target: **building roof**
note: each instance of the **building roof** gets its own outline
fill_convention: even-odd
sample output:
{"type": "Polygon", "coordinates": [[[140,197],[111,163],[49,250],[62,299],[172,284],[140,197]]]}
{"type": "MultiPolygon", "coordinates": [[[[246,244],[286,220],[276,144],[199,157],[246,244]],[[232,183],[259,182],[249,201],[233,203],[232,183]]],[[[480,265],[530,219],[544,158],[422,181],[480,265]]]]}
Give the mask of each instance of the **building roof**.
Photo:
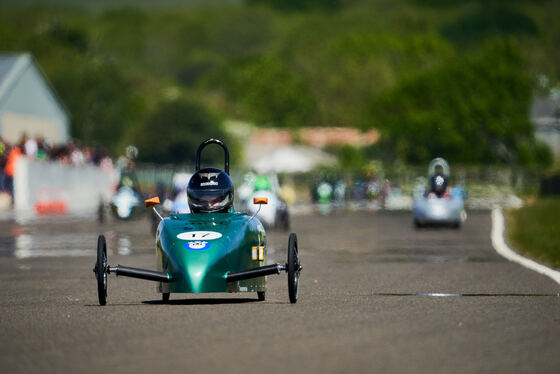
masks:
{"type": "Polygon", "coordinates": [[[27,53],[18,54],[8,53],[0,53],[0,103],[6,95],[22,73],[25,71],[25,67],[31,62],[31,56],[27,53]]]}
{"type": "Polygon", "coordinates": [[[64,114],[69,117],[69,112],[49,80],[38,64],[30,53],[10,53],[0,52],[0,106],[10,90],[17,82],[26,71],[31,64],[39,73],[50,92],[64,114]]]}
{"type": "Polygon", "coordinates": [[[332,165],[336,163],[336,159],[332,156],[317,148],[300,145],[272,146],[268,145],[249,144],[245,150],[245,162],[247,166],[259,173],[277,172],[288,173],[307,172],[320,165],[332,165]]]}
{"type": "Polygon", "coordinates": [[[1,85],[8,75],[9,71],[10,72],[17,61],[19,57],[17,55],[5,54],[0,54],[0,85],[1,85]]]}
{"type": "Polygon", "coordinates": [[[536,127],[537,131],[560,131],[560,98],[546,97],[544,98],[538,98],[534,100],[531,109],[531,118],[536,127]]]}
{"type": "MultiPolygon", "coordinates": [[[[375,144],[379,139],[379,132],[374,129],[364,132],[354,128],[336,127],[306,127],[297,131],[300,142],[311,147],[320,148],[331,145],[349,145],[357,147],[375,144]]],[[[271,146],[288,146],[295,143],[294,134],[291,130],[272,128],[261,128],[254,131],[249,142],[255,144],[271,146]]]]}
{"type": "Polygon", "coordinates": [[[254,130],[245,146],[245,157],[246,165],[260,173],[277,172],[291,173],[306,172],[320,165],[334,165],[337,159],[320,149],[326,146],[333,145],[348,145],[359,147],[374,144],[379,140],[379,132],[375,129],[364,132],[354,128],[332,127],[306,127],[296,131],[274,128],[261,128],[254,130]]]}
{"type": "Polygon", "coordinates": [[[553,117],[558,116],[560,108],[560,98],[548,97],[535,98],[531,107],[531,118],[536,119],[534,118],[553,117]]]}

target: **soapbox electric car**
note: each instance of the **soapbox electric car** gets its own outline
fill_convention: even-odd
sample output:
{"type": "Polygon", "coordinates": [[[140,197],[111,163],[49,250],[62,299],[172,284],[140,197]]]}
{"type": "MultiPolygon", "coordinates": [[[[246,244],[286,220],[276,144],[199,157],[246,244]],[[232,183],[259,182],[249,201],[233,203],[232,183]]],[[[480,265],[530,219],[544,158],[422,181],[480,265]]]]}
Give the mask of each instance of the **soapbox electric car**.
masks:
{"type": "Polygon", "coordinates": [[[448,163],[442,158],[435,158],[430,163],[428,171],[429,183],[428,188],[425,192],[420,185],[415,194],[413,204],[413,220],[415,227],[419,228],[428,225],[448,225],[458,229],[466,217],[462,189],[458,186],[451,188],[448,187],[450,169],[448,163]]]}
{"type": "Polygon", "coordinates": [[[239,188],[240,203],[237,207],[251,215],[256,214],[263,225],[266,229],[280,229],[287,232],[290,228],[290,217],[288,205],[282,196],[277,174],[272,173],[262,174],[258,175],[252,172],[248,172],[244,177],[244,181],[239,188]],[[265,206],[255,205],[251,203],[255,197],[263,197],[268,199],[268,204],[265,206]]]}
{"type": "Polygon", "coordinates": [[[256,214],[266,228],[277,228],[288,232],[290,225],[288,207],[285,201],[271,191],[255,191],[252,196],[253,200],[258,197],[267,198],[268,204],[258,212],[260,206],[248,206],[247,209],[248,214],[256,214]]]}
{"type": "Polygon", "coordinates": [[[135,216],[141,208],[142,203],[142,199],[139,193],[135,191],[132,187],[128,186],[123,186],[118,189],[116,193],[112,198],[109,204],[111,211],[116,218],[123,220],[127,220],[135,216]]]}
{"type": "MultiPolygon", "coordinates": [[[[297,237],[294,232],[289,235],[287,260],[285,264],[277,264],[266,265],[267,257],[267,242],[264,228],[256,216],[233,211],[233,186],[229,174],[229,152],[227,147],[221,140],[209,139],[201,144],[196,153],[196,170],[189,182],[188,191],[191,214],[173,214],[165,218],[161,217],[156,234],[157,271],[127,267],[122,265],[108,266],[106,241],[103,235],[98,236],[97,249],[97,259],[94,269],[97,282],[99,305],[105,305],[107,297],[107,278],[110,273],[158,282],[157,289],[162,295],[163,302],[168,302],[171,293],[255,292],[259,301],[265,300],[266,276],[286,271],[288,276],[289,301],[294,304],[298,298],[298,282],[302,267],[299,259],[297,237]],[[225,156],[225,171],[211,167],[200,169],[200,158],[202,150],[209,144],[216,144],[223,149],[225,156]]],[[[160,202],[157,196],[145,202],[147,207],[152,207],[160,202]]],[[[267,204],[266,198],[254,198],[254,204],[267,204]]]]}

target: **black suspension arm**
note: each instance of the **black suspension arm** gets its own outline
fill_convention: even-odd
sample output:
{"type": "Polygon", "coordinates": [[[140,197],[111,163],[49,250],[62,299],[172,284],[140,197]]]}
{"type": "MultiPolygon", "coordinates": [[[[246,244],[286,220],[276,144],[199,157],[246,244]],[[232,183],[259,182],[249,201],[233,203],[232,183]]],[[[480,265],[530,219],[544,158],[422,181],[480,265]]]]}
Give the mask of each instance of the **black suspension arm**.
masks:
{"type": "Polygon", "coordinates": [[[172,281],[171,277],[166,273],[155,271],[143,269],[128,267],[120,265],[115,266],[117,267],[108,267],[107,272],[109,273],[114,272],[118,276],[126,276],[141,279],[168,283],[172,281]]]}
{"type": "Polygon", "coordinates": [[[226,279],[227,282],[232,282],[249,279],[256,278],[268,275],[277,274],[286,269],[285,265],[274,264],[245,270],[227,274],[226,279]]]}

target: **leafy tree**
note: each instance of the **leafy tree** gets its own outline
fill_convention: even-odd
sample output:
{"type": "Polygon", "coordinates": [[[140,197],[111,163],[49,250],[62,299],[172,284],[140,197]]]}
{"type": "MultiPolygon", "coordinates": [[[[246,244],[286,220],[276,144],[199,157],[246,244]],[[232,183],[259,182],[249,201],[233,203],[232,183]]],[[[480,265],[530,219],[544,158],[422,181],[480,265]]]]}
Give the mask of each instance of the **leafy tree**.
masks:
{"type": "Polygon", "coordinates": [[[294,10],[301,11],[313,9],[323,9],[330,10],[339,9],[341,5],[341,0],[247,0],[247,4],[263,4],[277,9],[286,10],[294,10]]]}
{"type": "Polygon", "coordinates": [[[89,47],[89,41],[86,34],[84,30],[80,28],[71,27],[59,21],[56,21],[51,24],[47,30],[47,35],[54,40],[62,44],[75,49],[81,52],[87,51],[89,47]]]}
{"type": "Polygon", "coordinates": [[[309,52],[300,51],[299,57],[304,54],[305,58],[297,57],[296,67],[303,72],[317,100],[319,116],[322,124],[341,124],[345,126],[358,126],[362,118],[363,108],[371,97],[394,85],[404,75],[411,71],[421,71],[436,66],[454,53],[448,42],[435,34],[425,33],[404,36],[369,32],[340,32],[323,43],[307,43],[313,45],[305,47],[309,52]]]}
{"type": "Polygon", "coordinates": [[[176,5],[176,1],[168,0],[155,4],[145,1],[104,1],[91,6],[82,1],[74,6],[46,4],[39,6],[13,6],[17,1],[4,2],[0,14],[0,46],[4,51],[29,51],[34,55],[71,114],[72,134],[86,143],[103,142],[115,152],[138,136],[139,130],[163,104],[159,95],[169,87],[176,87],[220,111],[223,115],[266,125],[293,127],[307,125],[380,126],[385,134],[376,150],[409,161],[425,160],[434,153],[449,152],[458,160],[529,163],[546,160],[548,153],[532,139],[527,108],[531,95],[531,80],[542,76],[541,94],[555,93],[560,83],[560,25],[557,21],[560,2],[547,0],[396,0],[388,1],[338,0],[299,0],[195,1],[196,5],[176,5]],[[495,41],[496,51],[480,46],[488,39],[506,40],[511,37],[518,43],[511,58],[495,41]],[[464,57],[456,57],[458,53],[470,53],[464,57]]]}
{"type": "Polygon", "coordinates": [[[342,146],[330,146],[327,150],[334,154],[337,158],[339,167],[346,172],[353,173],[359,173],[370,160],[367,154],[367,150],[360,148],[355,147],[348,145],[344,145],[342,146]]]}
{"type": "MultiPolygon", "coordinates": [[[[142,125],[138,127],[134,137],[135,143],[139,149],[139,160],[160,163],[187,163],[194,164],[196,151],[200,143],[209,138],[218,138],[230,144],[229,138],[223,130],[219,118],[200,102],[189,98],[179,98],[175,100],[162,102],[142,125]]],[[[222,151],[215,147],[205,150],[203,160],[222,168],[224,158],[222,151]]]]}
{"type": "Polygon", "coordinates": [[[228,73],[225,89],[230,99],[239,101],[242,105],[247,116],[258,123],[282,127],[297,127],[309,123],[316,107],[316,101],[305,80],[290,70],[277,58],[269,56],[249,60],[239,64],[228,73]]]}
{"type": "Polygon", "coordinates": [[[135,121],[141,114],[143,110],[142,100],[132,94],[131,85],[122,75],[120,71],[115,65],[87,60],[83,60],[80,64],[65,66],[65,70],[58,70],[51,75],[53,83],[71,115],[71,122],[72,136],[79,139],[86,144],[100,143],[115,153],[122,139],[135,121]]]}
{"type": "Polygon", "coordinates": [[[480,7],[474,11],[464,15],[454,22],[444,25],[441,29],[442,34],[459,45],[475,45],[485,38],[494,37],[497,35],[533,35],[537,33],[538,27],[528,15],[502,5],[500,6],[488,6],[480,7]]]}
{"type": "Polygon", "coordinates": [[[366,127],[377,127],[382,130],[383,148],[391,150],[393,158],[412,163],[425,162],[436,156],[442,156],[454,161],[469,163],[516,163],[525,164],[550,162],[550,155],[534,139],[532,125],[527,117],[532,96],[532,81],[525,71],[525,62],[518,48],[511,42],[495,40],[487,43],[477,55],[454,59],[440,67],[405,80],[394,89],[376,97],[369,107],[370,120],[366,123],[366,127]]]}

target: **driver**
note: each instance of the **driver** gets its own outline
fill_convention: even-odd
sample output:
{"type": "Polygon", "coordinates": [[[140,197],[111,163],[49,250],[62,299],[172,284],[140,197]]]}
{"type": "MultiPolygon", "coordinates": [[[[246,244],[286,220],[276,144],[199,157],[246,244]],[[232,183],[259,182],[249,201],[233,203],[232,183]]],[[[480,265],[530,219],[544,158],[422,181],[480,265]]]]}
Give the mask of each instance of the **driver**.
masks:
{"type": "Polygon", "coordinates": [[[448,184],[448,177],[443,174],[443,169],[442,171],[439,167],[435,174],[431,177],[430,182],[430,192],[436,194],[437,197],[441,197],[445,194],[448,184]]]}
{"type": "Polygon", "coordinates": [[[213,167],[208,167],[195,172],[189,181],[187,189],[188,201],[189,206],[192,213],[226,213],[231,211],[233,205],[234,195],[234,189],[232,181],[228,174],[221,170],[213,167]]]}

